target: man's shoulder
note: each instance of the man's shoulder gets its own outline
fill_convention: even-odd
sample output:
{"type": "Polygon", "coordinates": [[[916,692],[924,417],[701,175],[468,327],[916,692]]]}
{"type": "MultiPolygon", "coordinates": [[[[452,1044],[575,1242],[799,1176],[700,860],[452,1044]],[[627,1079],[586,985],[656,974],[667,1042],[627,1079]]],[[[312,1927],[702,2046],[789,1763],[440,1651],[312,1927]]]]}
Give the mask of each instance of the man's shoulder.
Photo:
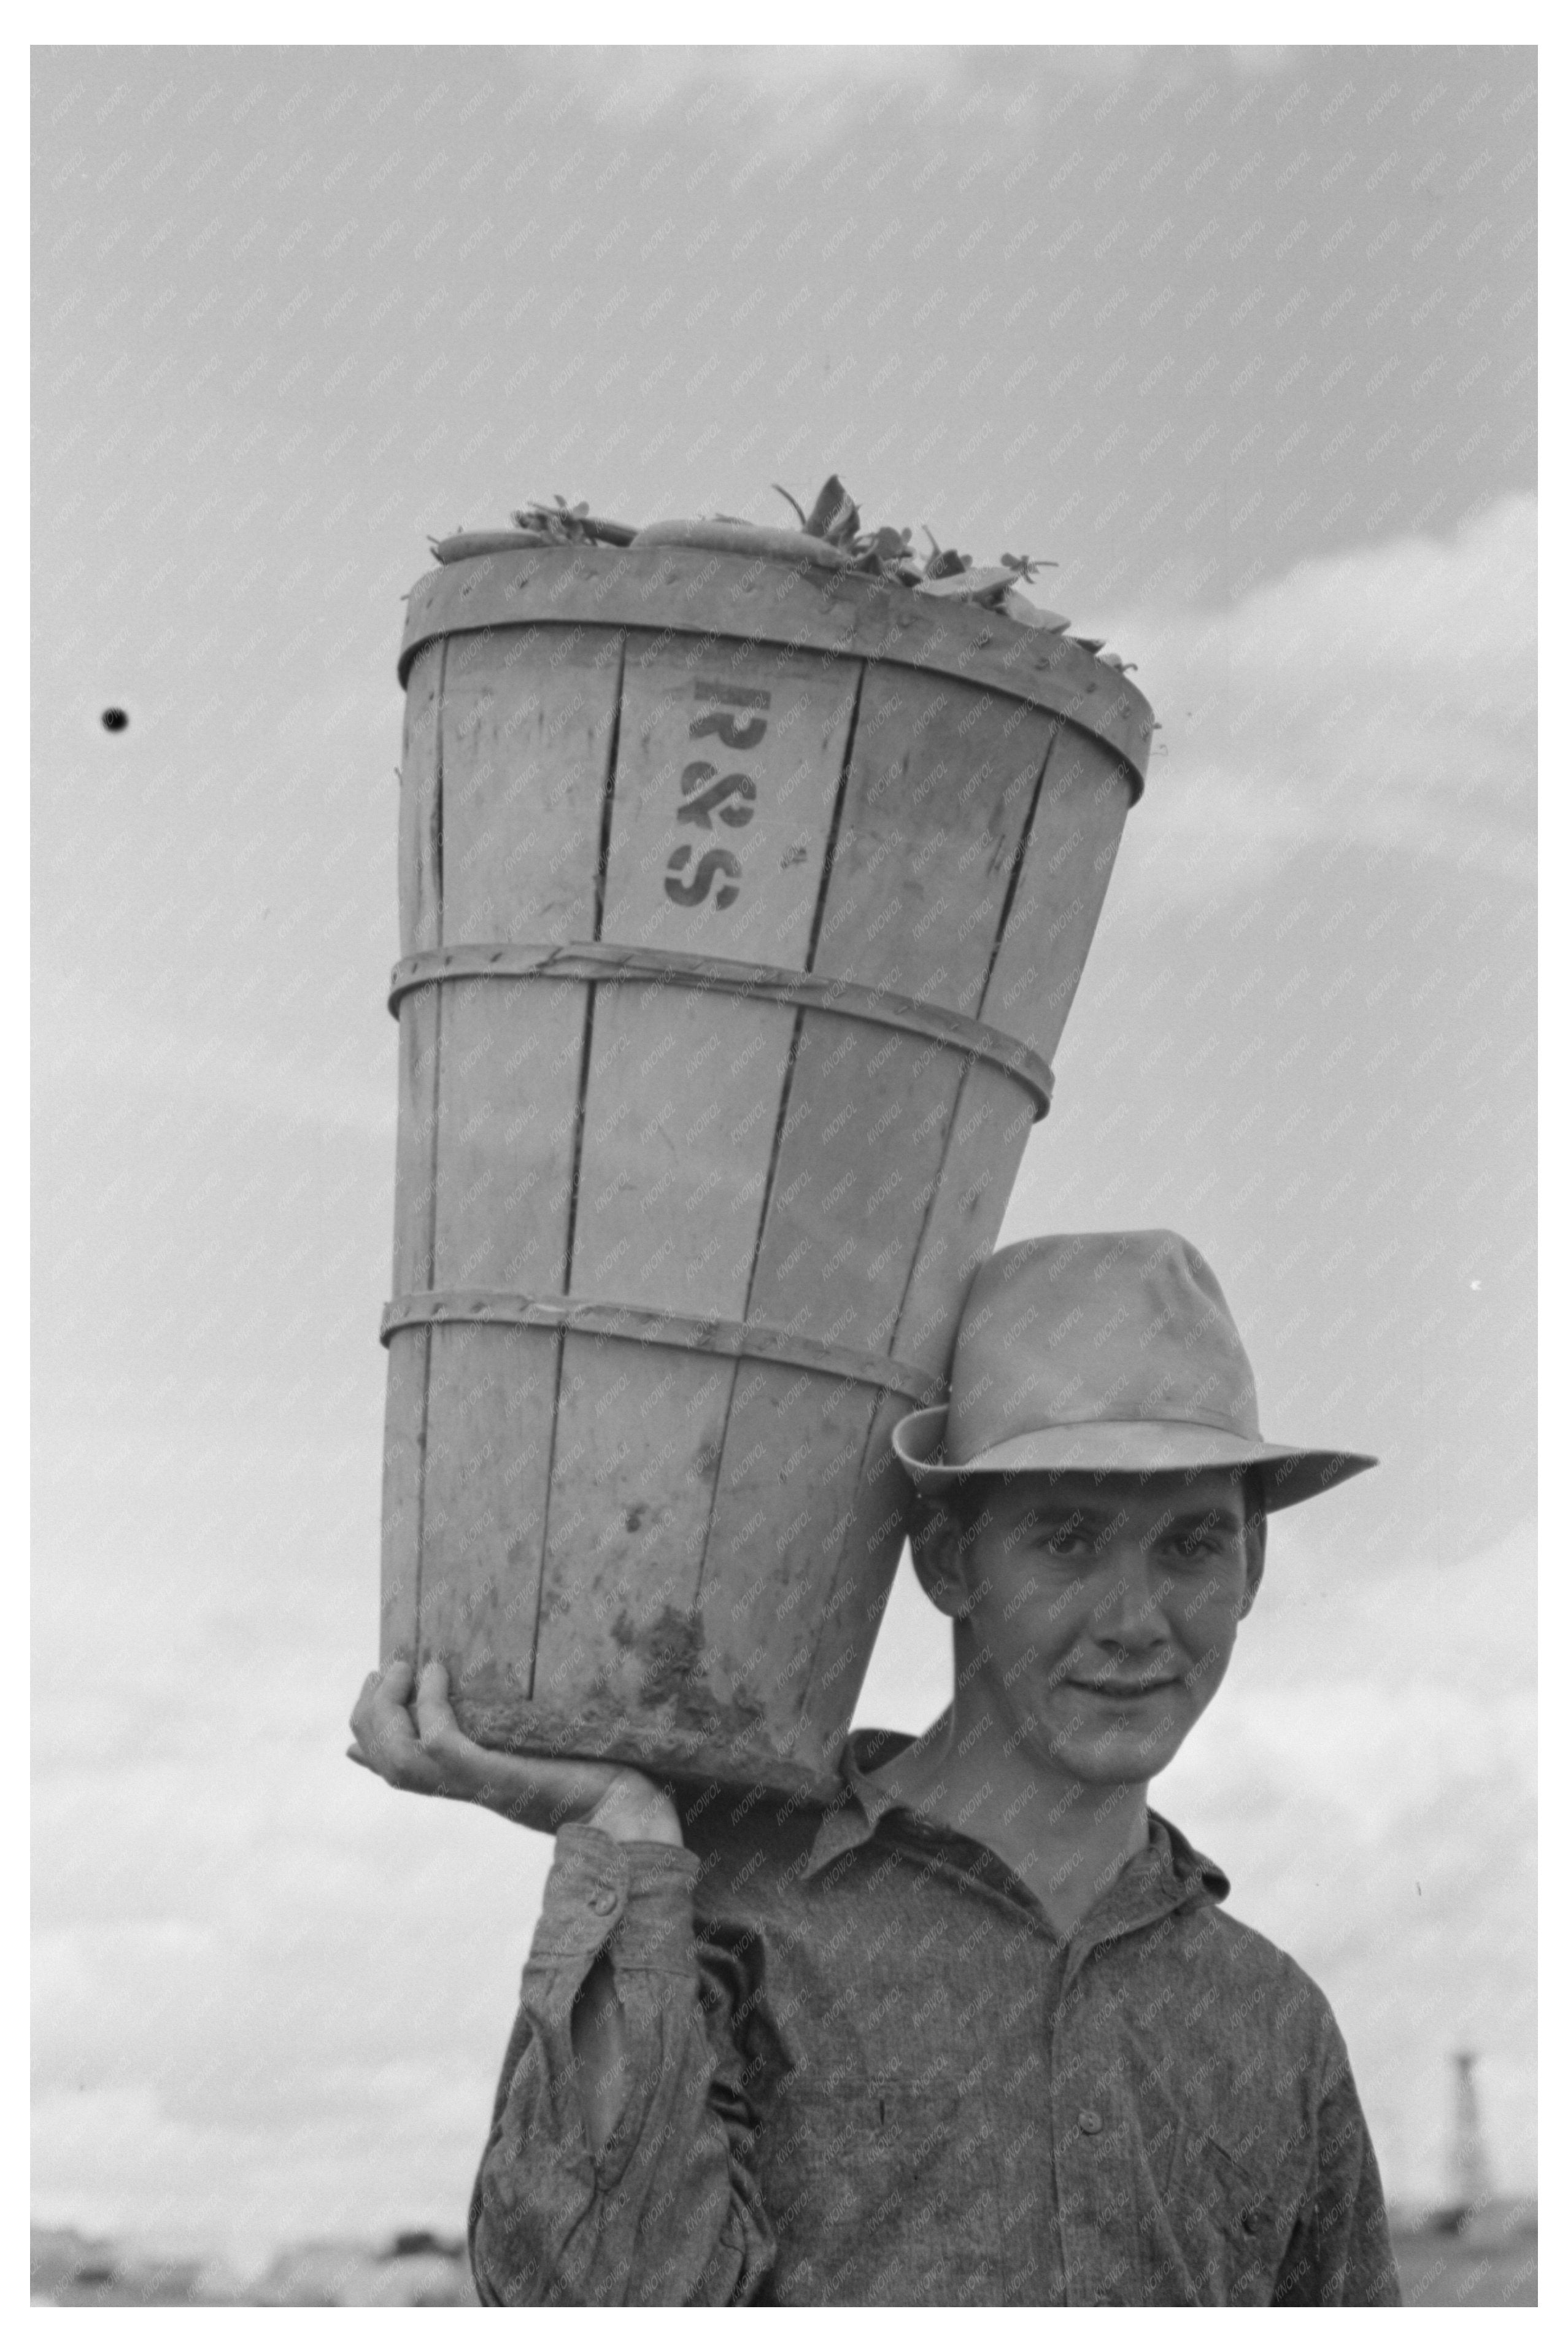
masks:
{"type": "Polygon", "coordinates": [[[758,1787],[745,1788],[710,1783],[681,1802],[684,1841],[699,1860],[699,1898],[706,1906],[732,1899],[754,1906],[800,1885],[828,1812],[821,1800],[805,1801],[758,1787]]]}
{"type": "Polygon", "coordinates": [[[1241,1976],[1287,1988],[1304,2007],[1328,2007],[1325,1996],[1291,1953],[1226,1907],[1231,1890],[1229,1878],[1220,1866],[1192,1843],[1174,1822],[1150,1808],[1151,1843],[1164,1853],[1166,1870],[1182,1893],[1170,1923],[1186,1939],[1209,1948],[1217,1962],[1241,1976]]]}
{"type": "Polygon", "coordinates": [[[1329,1997],[1294,1956],[1261,1931],[1239,1918],[1220,1902],[1210,1902],[1178,1914],[1183,1939],[1190,1955],[1200,1960],[1203,1976],[1217,2000],[1266,2011],[1275,2028],[1292,2026],[1313,2040],[1336,2029],[1329,1997]]]}

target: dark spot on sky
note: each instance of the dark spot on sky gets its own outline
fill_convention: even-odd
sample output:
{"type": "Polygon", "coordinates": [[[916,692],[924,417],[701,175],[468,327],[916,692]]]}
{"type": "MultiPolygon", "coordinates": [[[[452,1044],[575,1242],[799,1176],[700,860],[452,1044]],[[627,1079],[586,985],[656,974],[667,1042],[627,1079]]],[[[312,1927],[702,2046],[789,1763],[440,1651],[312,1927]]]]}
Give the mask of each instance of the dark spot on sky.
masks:
{"type": "Polygon", "coordinates": [[[128,713],[121,708],[112,706],[104,709],[101,715],[101,724],[106,730],[114,733],[123,731],[129,725],[128,713]]]}

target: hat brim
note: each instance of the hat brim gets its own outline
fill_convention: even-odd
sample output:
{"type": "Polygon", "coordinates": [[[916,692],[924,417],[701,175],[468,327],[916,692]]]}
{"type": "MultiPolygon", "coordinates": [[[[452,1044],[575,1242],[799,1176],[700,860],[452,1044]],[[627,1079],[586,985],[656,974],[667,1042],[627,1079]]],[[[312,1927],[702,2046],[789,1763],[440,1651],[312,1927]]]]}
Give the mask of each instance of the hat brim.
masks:
{"type": "Polygon", "coordinates": [[[1377,1464],[1375,1457],[1345,1452],[1279,1446],[1199,1423],[1173,1421],[1105,1422],[1058,1424],[1008,1439],[957,1465],[941,1459],[947,1408],[939,1404],[904,1416],[892,1432],[894,1450],[918,1492],[931,1496],[949,1491],[965,1478],[1048,1471],[1148,1474],[1209,1467],[1259,1467],[1263,1473],[1266,1508],[1271,1511],[1309,1500],[1377,1464]]]}

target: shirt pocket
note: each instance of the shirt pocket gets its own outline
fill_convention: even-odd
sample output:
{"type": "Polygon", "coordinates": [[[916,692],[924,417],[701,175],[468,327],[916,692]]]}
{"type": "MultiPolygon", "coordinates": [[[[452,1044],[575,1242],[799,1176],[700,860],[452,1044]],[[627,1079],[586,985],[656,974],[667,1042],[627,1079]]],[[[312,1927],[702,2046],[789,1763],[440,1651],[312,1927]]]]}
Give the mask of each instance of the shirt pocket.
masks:
{"type": "Polygon", "coordinates": [[[763,2200],[779,2242],[774,2290],[779,2302],[835,2305],[984,2304],[999,2301],[1000,2231],[994,2158],[980,2118],[967,2120],[957,2089],[883,2075],[823,2092],[792,2084],[780,2099],[758,2148],[763,2200]]]}
{"type": "Polygon", "coordinates": [[[1205,2305],[1268,2305],[1287,2249],[1295,2219],[1293,2206],[1259,2169],[1254,2159],[1240,2160],[1211,2132],[1188,2125],[1177,2135],[1165,2212],[1197,2301],[1205,2305]]]}

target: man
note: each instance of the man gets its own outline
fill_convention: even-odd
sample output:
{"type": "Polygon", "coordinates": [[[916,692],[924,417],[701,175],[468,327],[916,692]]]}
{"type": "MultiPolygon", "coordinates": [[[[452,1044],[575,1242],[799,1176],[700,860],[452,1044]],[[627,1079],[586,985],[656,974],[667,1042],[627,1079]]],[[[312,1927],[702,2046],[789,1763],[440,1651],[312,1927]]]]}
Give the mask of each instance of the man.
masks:
{"type": "Polygon", "coordinates": [[[925,1591],[954,1624],[954,1699],[924,1735],[852,1734],[840,1798],[821,1808],[729,1788],[676,1798],[628,1768],[493,1756],[457,1732],[439,1665],[424,1670],[411,1719],[409,1668],[370,1678],[354,1716],[355,1756],[396,1785],[482,1802],[558,1839],[471,2211],[471,2251],[481,2299],[504,2304],[1390,2305],[1399,2300],[1376,2165],[1339,2032],[1324,1997],[1291,1958],[1219,1908],[1228,1884],[1145,1800],[1218,1685],[1263,1571],[1267,1517],[1372,1465],[1369,1457],[1291,1449],[1260,1438],[1252,1372],[1218,1282],[1198,1252],[1172,1233],[1048,1236],[998,1252],[971,1284],[954,1352],[949,1406],[907,1415],[894,1441],[925,1508],[915,1556],[925,1591]]]}

